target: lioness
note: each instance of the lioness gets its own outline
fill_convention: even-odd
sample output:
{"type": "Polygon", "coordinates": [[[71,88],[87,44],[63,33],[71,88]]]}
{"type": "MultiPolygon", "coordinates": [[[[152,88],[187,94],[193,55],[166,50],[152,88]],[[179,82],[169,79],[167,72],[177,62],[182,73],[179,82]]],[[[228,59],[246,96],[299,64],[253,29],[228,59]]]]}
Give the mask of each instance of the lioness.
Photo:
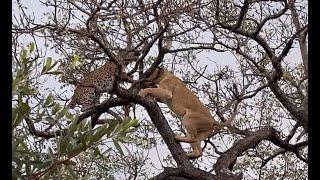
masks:
{"type": "Polygon", "coordinates": [[[224,126],[228,126],[228,123],[220,123],[214,120],[209,111],[203,104],[186,86],[182,81],[167,70],[162,68],[157,68],[147,79],[158,85],[158,88],[148,88],[140,90],[139,95],[143,97],[151,96],[160,102],[167,104],[170,109],[176,114],[182,118],[182,125],[186,128],[187,134],[185,137],[178,135],[175,136],[175,139],[180,142],[185,142],[190,143],[192,149],[192,153],[187,153],[187,155],[190,159],[194,159],[202,156],[201,141],[206,139],[212,132],[216,128],[224,126]]]}

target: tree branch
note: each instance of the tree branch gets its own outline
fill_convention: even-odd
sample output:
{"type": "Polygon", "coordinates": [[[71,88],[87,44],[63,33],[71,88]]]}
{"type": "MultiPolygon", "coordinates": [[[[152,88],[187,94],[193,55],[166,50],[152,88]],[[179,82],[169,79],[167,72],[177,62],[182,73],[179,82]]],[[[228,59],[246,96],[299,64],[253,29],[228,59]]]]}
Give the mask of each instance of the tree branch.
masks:
{"type": "Polygon", "coordinates": [[[39,137],[41,137],[47,139],[53,138],[57,136],[59,136],[66,133],[67,131],[67,129],[52,131],[54,132],[48,132],[37,130],[34,125],[32,121],[27,117],[25,118],[25,122],[26,122],[29,129],[29,132],[33,135],[39,137]]]}
{"type": "Polygon", "coordinates": [[[272,142],[274,144],[288,151],[295,152],[293,153],[298,154],[297,152],[300,147],[303,147],[308,145],[308,143],[306,142],[299,143],[294,145],[292,145],[287,142],[283,141],[280,137],[278,133],[274,128],[270,127],[266,127],[255,132],[249,132],[246,137],[243,138],[236,142],[233,146],[220,156],[216,163],[214,168],[216,173],[218,177],[221,176],[225,176],[226,174],[230,174],[236,161],[238,156],[239,156],[248,149],[256,147],[262,140],[268,140],[272,142]]]}

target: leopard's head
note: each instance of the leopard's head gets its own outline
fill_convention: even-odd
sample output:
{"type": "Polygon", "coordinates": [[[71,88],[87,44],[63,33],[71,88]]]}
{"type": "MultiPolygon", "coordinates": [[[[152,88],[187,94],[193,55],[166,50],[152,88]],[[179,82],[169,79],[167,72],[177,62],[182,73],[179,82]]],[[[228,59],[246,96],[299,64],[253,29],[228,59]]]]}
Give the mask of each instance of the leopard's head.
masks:
{"type": "Polygon", "coordinates": [[[140,55],[141,55],[140,51],[134,50],[130,51],[126,50],[120,50],[118,54],[119,58],[124,61],[123,62],[124,64],[128,64],[132,62],[134,62],[138,60],[140,55]]]}

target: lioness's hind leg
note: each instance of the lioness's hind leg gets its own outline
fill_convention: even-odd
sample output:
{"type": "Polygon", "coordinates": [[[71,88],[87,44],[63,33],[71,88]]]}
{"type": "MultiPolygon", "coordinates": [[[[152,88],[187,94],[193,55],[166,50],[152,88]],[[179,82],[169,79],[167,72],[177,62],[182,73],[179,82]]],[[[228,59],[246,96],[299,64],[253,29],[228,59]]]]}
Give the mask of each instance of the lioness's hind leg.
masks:
{"type": "Polygon", "coordinates": [[[183,136],[177,135],[175,136],[175,140],[179,141],[180,142],[184,142],[191,143],[196,142],[196,139],[193,137],[189,137],[191,136],[187,134],[187,136],[183,136]]]}
{"type": "Polygon", "coordinates": [[[197,135],[198,137],[198,132],[197,127],[194,126],[194,119],[186,115],[187,116],[184,116],[182,120],[182,124],[186,129],[187,133],[185,137],[184,136],[176,135],[175,138],[177,141],[191,143],[198,141],[200,140],[196,139],[197,135]]]}
{"type": "Polygon", "coordinates": [[[202,156],[201,142],[199,141],[195,142],[190,144],[192,149],[192,152],[188,153],[187,154],[188,158],[193,159],[195,159],[201,156],[202,156]]]}

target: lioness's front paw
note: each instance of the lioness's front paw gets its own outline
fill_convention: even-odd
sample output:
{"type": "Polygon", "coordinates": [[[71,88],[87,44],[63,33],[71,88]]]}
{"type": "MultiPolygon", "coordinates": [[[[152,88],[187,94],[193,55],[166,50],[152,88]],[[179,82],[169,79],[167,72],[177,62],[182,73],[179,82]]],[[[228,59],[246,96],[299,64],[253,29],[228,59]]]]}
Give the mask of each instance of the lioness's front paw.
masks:
{"type": "Polygon", "coordinates": [[[146,96],[146,94],[144,90],[140,90],[138,94],[139,96],[144,97],[146,96]]]}
{"type": "Polygon", "coordinates": [[[202,152],[196,152],[198,153],[192,152],[187,152],[186,154],[189,159],[196,159],[202,156],[202,152]]]}
{"type": "Polygon", "coordinates": [[[181,136],[179,134],[175,134],[174,139],[179,142],[181,141],[181,136]]]}

